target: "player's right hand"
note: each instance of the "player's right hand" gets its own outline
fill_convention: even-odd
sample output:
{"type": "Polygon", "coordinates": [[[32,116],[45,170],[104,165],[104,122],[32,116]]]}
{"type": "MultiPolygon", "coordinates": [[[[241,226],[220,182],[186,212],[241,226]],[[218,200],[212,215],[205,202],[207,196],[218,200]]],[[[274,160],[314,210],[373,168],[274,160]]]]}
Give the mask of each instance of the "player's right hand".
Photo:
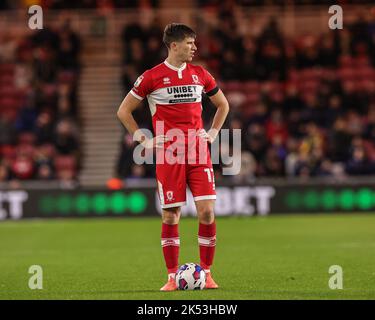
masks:
{"type": "Polygon", "coordinates": [[[162,149],[165,143],[171,140],[165,135],[158,135],[160,136],[156,136],[152,139],[150,139],[146,138],[141,144],[147,149],[155,148],[158,149],[162,149]]]}

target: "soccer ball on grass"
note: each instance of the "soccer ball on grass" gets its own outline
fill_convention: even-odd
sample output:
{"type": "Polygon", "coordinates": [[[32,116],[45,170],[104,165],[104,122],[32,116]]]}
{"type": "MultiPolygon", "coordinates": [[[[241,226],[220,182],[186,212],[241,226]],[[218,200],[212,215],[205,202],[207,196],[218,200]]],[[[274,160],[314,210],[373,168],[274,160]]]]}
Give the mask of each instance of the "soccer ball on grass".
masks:
{"type": "Polygon", "coordinates": [[[202,267],[194,263],[187,263],[180,266],[176,274],[176,280],[177,286],[179,290],[200,290],[204,289],[206,281],[206,276],[205,272],[202,267]]]}

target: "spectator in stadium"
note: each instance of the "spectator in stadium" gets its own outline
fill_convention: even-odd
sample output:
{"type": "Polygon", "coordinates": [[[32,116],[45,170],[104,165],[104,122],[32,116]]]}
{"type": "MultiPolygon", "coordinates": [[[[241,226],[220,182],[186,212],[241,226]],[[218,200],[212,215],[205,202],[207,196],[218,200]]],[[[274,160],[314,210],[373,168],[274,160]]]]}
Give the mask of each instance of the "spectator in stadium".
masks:
{"type": "Polygon", "coordinates": [[[46,181],[55,179],[55,177],[53,173],[53,170],[51,166],[45,163],[46,164],[41,164],[37,167],[36,172],[36,179],[46,181]]]}
{"type": "Polygon", "coordinates": [[[53,143],[54,123],[53,125],[52,118],[50,112],[44,111],[38,115],[34,129],[34,132],[36,136],[37,142],[37,144],[53,143]]]}
{"type": "Polygon", "coordinates": [[[3,163],[0,163],[0,183],[8,181],[10,178],[10,171],[7,165],[3,163]]]}
{"type": "Polygon", "coordinates": [[[133,152],[136,145],[131,135],[127,133],[125,133],[121,142],[121,147],[120,156],[117,163],[117,175],[120,177],[125,178],[131,175],[131,169],[133,162],[133,152]]]}
{"type": "Polygon", "coordinates": [[[351,175],[367,175],[374,174],[375,172],[375,167],[374,162],[369,161],[368,156],[364,147],[354,147],[352,150],[350,158],[346,163],[346,172],[351,175]]]}
{"type": "Polygon", "coordinates": [[[78,157],[79,153],[79,145],[78,140],[74,131],[72,120],[64,119],[57,124],[54,139],[54,144],[58,153],[65,155],[74,155],[78,157]]]}
{"type": "Polygon", "coordinates": [[[9,32],[0,32],[0,61],[1,63],[8,62],[12,61],[15,55],[16,55],[17,47],[17,42],[16,37],[12,36],[12,32],[10,29],[9,32]]]}
{"type": "MultiPolygon", "coordinates": [[[[54,175],[53,158],[55,154],[55,149],[53,145],[51,144],[44,144],[37,147],[34,152],[34,160],[35,164],[38,169],[38,171],[41,166],[48,166],[51,172],[51,175],[54,175]]],[[[43,171],[47,171],[44,168],[43,171]]]]}
{"type": "Polygon", "coordinates": [[[15,127],[18,132],[33,131],[36,122],[37,116],[37,111],[34,105],[28,104],[26,104],[20,111],[17,118],[15,123],[15,127]]]}
{"type": "Polygon", "coordinates": [[[367,123],[365,124],[364,133],[364,138],[368,140],[368,141],[372,141],[374,145],[375,137],[375,104],[372,104],[368,113],[367,119],[367,123]]]}
{"type": "Polygon", "coordinates": [[[15,178],[21,180],[27,180],[32,179],[35,171],[35,166],[33,160],[25,154],[21,153],[19,153],[11,165],[12,175],[15,178]]]}
{"type": "Polygon", "coordinates": [[[268,120],[266,122],[265,126],[268,143],[273,144],[273,143],[277,146],[284,145],[288,137],[288,131],[286,125],[286,124],[283,119],[281,110],[280,109],[276,109],[271,112],[271,113],[268,120]]]}
{"type": "Polygon", "coordinates": [[[333,128],[328,134],[327,140],[328,146],[328,155],[331,160],[335,162],[344,162],[349,156],[349,150],[348,146],[350,145],[351,141],[351,136],[347,128],[347,122],[345,118],[340,116],[336,120],[333,124],[333,128]]]}
{"type": "Polygon", "coordinates": [[[13,145],[16,141],[16,130],[12,121],[7,113],[0,112],[0,146],[7,145],[13,145]]]}
{"type": "Polygon", "coordinates": [[[244,141],[245,147],[246,150],[250,151],[256,160],[258,164],[262,163],[263,160],[266,154],[267,146],[267,141],[266,134],[264,128],[264,127],[259,124],[253,123],[255,124],[250,125],[247,130],[246,140],[244,141]]]}
{"type": "Polygon", "coordinates": [[[64,70],[68,70],[79,71],[79,56],[81,45],[81,41],[78,36],[76,32],[71,29],[71,24],[68,18],[63,24],[58,33],[59,40],[59,44],[57,56],[58,65],[64,70]]]}

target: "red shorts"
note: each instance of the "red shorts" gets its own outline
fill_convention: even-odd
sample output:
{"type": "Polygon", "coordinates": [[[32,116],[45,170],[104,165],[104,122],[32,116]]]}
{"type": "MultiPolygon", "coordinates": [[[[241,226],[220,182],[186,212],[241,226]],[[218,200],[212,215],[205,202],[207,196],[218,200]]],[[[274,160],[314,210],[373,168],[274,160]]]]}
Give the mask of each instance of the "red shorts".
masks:
{"type": "Polygon", "coordinates": [[[191,191],[195,201],[203,200],[216,199],[214,174],[210,157],[209,153],[204,164],[199,164],[181,163],[171,164],[165,163],[156,165],[156,176],[158,188],[158,193],[162,209],[181,206],[186,204],[186,186],[188,185],[191,191]]]}

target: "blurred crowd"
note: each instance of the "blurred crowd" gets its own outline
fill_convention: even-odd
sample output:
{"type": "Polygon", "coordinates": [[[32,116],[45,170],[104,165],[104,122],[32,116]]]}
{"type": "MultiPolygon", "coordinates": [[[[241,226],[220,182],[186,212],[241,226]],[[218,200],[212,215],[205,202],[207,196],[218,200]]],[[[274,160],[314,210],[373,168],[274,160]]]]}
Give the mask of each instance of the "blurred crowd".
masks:
{"type": "MultiPolygon", "coordinates": [[[[0,9],[8,9],[17,8],[21,6],[27,7],[36,4],[40,5],[47,9],[90,9],[109,10],[117,8],[158,8],[163,0],[2,0],[0,3],[0,9]]],[[[305,5],[326,5],[365,4],[372,4],[373,0],[339,0],[335,1],[327,0],[224,0],[196,0],[190,1],[191,7],[210,8],[214,7],[217,8],[222,7],[224,3],[230,3],[242,6],[258,6],[271,5],[276,6],[305,5]]]]}
{"type": "MultiPolygon", "coordinates": [[[[251,22],[248,29],[260,31],[244,33],[233,14],[232,6],[239,3],[245,5],[263,1],[224,1],[220,7],[217,1],[198,2],[201,7],[217,7],[214,11],[220,24],[215,25],[196,17],[195,23],[198,51],[194,63],[204,65],[213,75],[230,102],[231,111],[224,128],[242,129],[242,168],[240,173],[230,179],[249,181],[259,177],[296,177],[369,175],[375,172],[375,21],[359,16],[355,22],[345,23],[345,28],[318,35],[309,34],[292,38],[283,34],[274,18],[262,27],[251,22]]],[[[44,180],[59,180],[65,185],[74,185],[80,166],[79,124],[77,94],[80,69],[80,39],[67,21],[58,28],[46,28],[27,36],[16,36],[6,30],[0,31],[0,182],[14,182],[33,179],[44,180]]],[[[139,75],[165,59],[167,51],[162,41],[164,24],[156,18],[152,23],[146,26],[137,22],[127,22],[122,32],[123,53],[122,78],[124,92],[128,92],[139,75]]],[[[137,181],[141,178],[154,177],[154,166],[134,164],[132,153],[135,146],[130,136],[124,132],[116,170],[119,177],[137,181]]],[[[161,1],[103,1],[85,0],[77,1],[41,0],[40,3],[52,9],[60,6],[108,8],[119,6],[159,6],[161,1]]],[[[144,107],[135,110],[135,117],[142,128],[151,128],[151,117],[145,100],[144,107]]],[[[203,119],[207,129],[215,111],[208,98],[203,97],[203,119]]],[[[215,165],[216,179],[221,179],[221,165],[215,165]]],[[[1,2],[1,9],[12,7],[14,1],[1,2]]],[[[222,147],[234,152],[231,144],[222,147]]],[[[275,0],[266,3],[285,3],[275,0]]]]}
{"type": "Polygon", "coordinates": [[[39,5],[43,7],[43,9],[61,10],[62,9],[97,9],[98,11],[107,12],[113,9],[120,8],[158,8],[160,0],[2,0],[0,3],[0,9],[13,9],[23,7],[28,7],[32,5],[39,5]]]}
{"type": "Polygon", "coordinates": [[[80,47],[80,40],[76,33],[71,29],[69,21],[65,21],[63,25],[56,30],[48,27],[26,36],[12,35],[5,30],[0,32],[0,183],[6,181],[11,182],[15,188],[20,181],[37,179],[45,181],[50,180],[59,180],[63,186],[75,185],[79,166],[80,148],[78,136],[77,94],[78,80],[80,69],[79,57],[80,47]]]}
{"type": "MultiPolygon", "coordinates": [[[[215,77],[230,103],[231,111],[225,127],[242,130],[242,168],[240,174],[230,178],[242,181],[249,181],[259,177],[292,177],[369,175],[375,172],[375,20],[366,22],[361,16],[350,25],[346,24],[343,30],[332,31],[319,35],[308,35],[292,38],[283,35],[275,19],[271,19],[257,35],[240,33],[236,19],[227,11],[218,10],[218,17],[221,22],[217,28],[202,21],[197,30],[198,58],[193,63],[205,65],[215,77]]],[[[125,92],[129,91],[138,75],[165,59],[166,51],[162,43],[162,28],[156,19],[149,29],[135,23],[127,25],[123,32],[124,55],[123,64],[123,83],[125,92]]],[[[135,145],[126,132],[122,141],[121,152],[117,167],[118,175],[123,178],[136,179],[153,176],[153,167],[133,164],[132,151],[135,145]]],[[[136,118],[142,127],[150,128],[150,114],[141,107],[136,113],[136,118]]],[[[205,127],[209,128],[214,109],[206,97],[203,101],[205,127]]],[[[220,166],[215,166],[216,179],[222,179],[220,166]]],[[[232,145],[224,146],[232,151],[232,145]]]]}
{"type": "Polygon", "coordinates": [[[334,1],[328,0],[232,0],[228,1],[216,0],[197,0],[197,4],[201,7],[219,7],[225,2],[229,2],[234,3],[238,5],[245,6],[258,6],[269,5],[280,6],[301,5],[334,5],[357,4],[371,4],[374,2],[371,0],[338,0],[334,1]]]}

